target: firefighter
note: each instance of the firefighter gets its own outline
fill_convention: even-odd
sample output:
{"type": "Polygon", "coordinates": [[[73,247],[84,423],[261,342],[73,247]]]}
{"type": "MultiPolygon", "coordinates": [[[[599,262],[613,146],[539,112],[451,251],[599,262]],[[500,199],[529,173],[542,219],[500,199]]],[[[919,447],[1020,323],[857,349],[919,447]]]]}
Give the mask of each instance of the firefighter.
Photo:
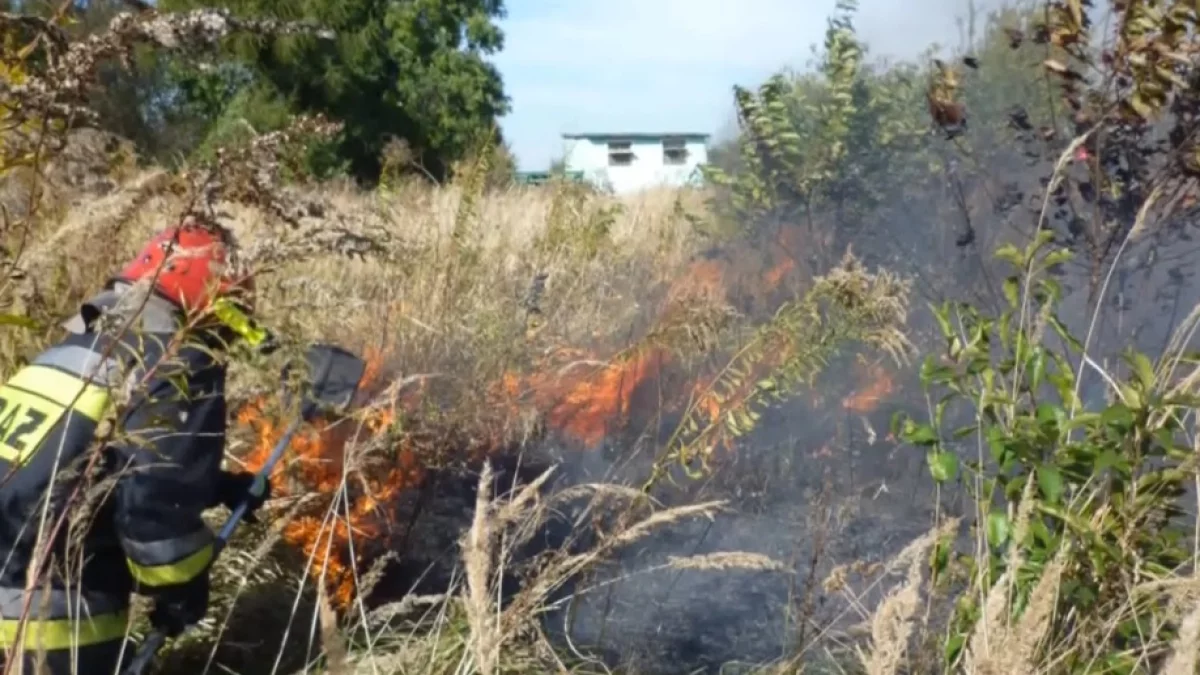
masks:
{"type": "Polygon", "coordinates": [[[253,475],[221,470],[226,427],[225,368],[219,357],[235,339],[247,336],[251,283],[232,274],[233,242],[227,232],[190,220],[161,232],[65,325],[68,335],[15,374],[0,390],[0,556],[6,561],[0,569],[0,637],[6,658],[22,658],[25,673],[114,673],[136,650],[126,639],[131,592],[152,597],[151,625],[172,638],[203,617],[207,609],[214,536],[200,516],[206,508],[249,500],[252,513],[270,494],[253,499],[248,491],[253,475]],[[113,434],[106,436],[104,418],[109,411],[118,411],[113,434]],[[91,451],[97,436],[107,438],[101,451],[91,451]],[[34,670],[39,661],[47,671],[34,670]]]}

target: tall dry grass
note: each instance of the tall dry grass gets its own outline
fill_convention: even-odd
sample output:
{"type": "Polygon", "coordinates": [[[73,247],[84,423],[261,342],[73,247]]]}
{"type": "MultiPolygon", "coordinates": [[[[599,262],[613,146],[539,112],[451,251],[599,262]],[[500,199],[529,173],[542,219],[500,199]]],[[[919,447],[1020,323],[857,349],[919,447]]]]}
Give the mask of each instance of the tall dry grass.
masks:
{"type": "MultiPolygon", "coordinates": [[[[220,222],[235,233],[244,256],[259,267],[257,307],[260,320],[291,342],[331,341],[370,355],[386,370],[379,383],[437,384],[438,413],[467,417],[486,406],[487,389],[507,371],[531,368],[551,350],[569,346],[623,347],[640,323],[656,315],[663,294],[702,244],[684,214],[701,209],[702,195],[665,189],[621,200],[567,185],[480,193],[458,184],[440,188],[406,186],[389,193],[368,193],[337,183],[291,192],[304,216],[284,227],[266,210],[235,203],[217,204],[220,222]],[[361,246],[366,255],[342,254],[343,245],[361,246]]],[[[66,318],[158,229],[176,222],[189,207],[173,176],[152,171],[130,175],[109,194],[61,196],[71,206],[34,222],[14,310],[39,318],[44,329],[10,334],[1,349],[0,374],[8,374],[58,336],[52,324],[66,318]]],[[[300,615],[313,602],[312,630],[296,624],[277,640],[273,669],[296,665],[288,650],[311,652],[315,643],[332,673],[349,659],[337,631],[370,635],[378,612],[361,611],[339,626],[322,591],[287,591],[287,586],[305,586],[304,564],[294,555],[280,554],[279,532],[304,499],[274,502],[271,525],[245,526],[215,571],[216,605],[206,620],[175,647],[192,665],[216,666],[217,643],[243,640],[230,618],[234,612],[300,615]]],[[[525,539],[532,535],[529,509],[544,509],[533,484],[501,509],[492,508],[487,490],[480,490],[476,518],[464,547],[462,596],[452,588],[437,607],[443,623],[449,613],[466,612],[463,672],[495,672],[498,663],[512,659],[510,641],[523,643],[549,592],[603,560],[606,554],[688,514],[711,514],[711,504],[669,511],[630,525],[593,552],[563,559],[546,568],[512,608],[500,611],[494,597],[506,560],[515,554],[510,542],[497,549],[493,530],[520,526],[525,539]]],[[[257,363],[234,363],[230,397],[233,409],[274,389],[272,370],[257,363]]],[[[674,563],[713,570],[767,562],[737,554],[674,563]]],[[[237,466],[256,439],[235,423],[227,453],[230,466],[237,466]]],[[[388,658],[410,658],[421,651],[408,642],[388,658]]],[[[324,517],[331,522],[341,516],[336,500],[324,517]]],[[[367,662],[381,655],[368,639],[367,662]]],[[[622,494],[623,487],[600,489],[608,497],[622,494]]],[[[541,664],[552,649],[535,654],[541,664]]]]}
{"type": "MultiPolygon", "coordinates": [[[[370,193],[339,184],[285,188],[282,198],[299,215],[287,224],[268,209],[237,203],[216,203],[219,220],[237,234],[245,256],[260,267],[259,317],[294,346],[319,339],[373,355],[382,371],[369,392],[382,407],[407,387],[429,395],[422,415],[450,428],[498,430],[519,441],[530,432],[520,410],[502,409],[498,419],[479,419],[496,412],[493,385],[510,372],[537,370],[555,350],[577,349],[580,362],[619,351],[651,325],[699,251],[709,244],[690,216],[704,216],[703,193],[663,190],[621,200],[567,185],[483,192],[467,182],[436,188],[411,185],[370,193]]],[[[280,542],[280,532],[315,495],[291,494],[270,505],[268,524],[244,527],[216,569],[214,607],[202,625],[164,655],[168,669],[217,672],[234,650],[259,652],[239,660],[256,665],[243,672],[447,673],[607,672],[610,666],[580,646],[551,642],[539,620],[576,597],[618,582],[591,575],[622,550],[689,518],[715,518],[726,505],[715,501],[663,508],[637,489],[620,485],[551,487],[549,472],[508,494],[494,483],[490,464],[483,463],[471,516],[455,555],[452,582],[435,595],[411,595],[376,608],[366,601],[385,571],[386,556],[355,567],[357,595],[341,615],[309,577],[313,559],[280,542]],[[579,538],[532,561],[521,558],[522,544],[571,503],[579,538]],[[519,571],[522,584],[514,594],[504,593],[504,580],[519,571]],[[606,525],[601,537],[583,539],[598,520],[606,525]]],[[[0,375],[6,375],[56,337],[53,324],[70,314],[154,230],[177,221],[189,206],[178,176],[152,171],[128,173],[104,196],[60,194],[55,208],[33,218],[11,309],[41,321],[39,330],[11,331],[0,343],[0,375]]],[[[1013,578],[970,577],[961,592],[983,600],[957,673],[1051,673],[1062,654],[1105,639],[1125,614],[1098,621],[1095,635],[1053,634],[1067,552],[1046,563],[1019,612],[1013,601],[1013,578]]],[[[872,590],[897,570],[903,579],[872,607],[840,581],[831,585],[864,620],[852,645],[830,659],[840,671],[884,675],[913,672],[936,660],[916,650],[938,640],[934,603],[943,601],[922,577],[929,553],[958,523],[950,520],[909,545],[892,564],[862,572],[872,590]]],[[[1200,622],[1192,578],[1181,575],[1172,597],[1180,628],[1165,660],[1164,673],[1193,672],[1200,622]]],[[[331,528],[346,515],[355,476],[390,439],[385,436],[350,445],[320,527],[331,528]]],[[[793,567],[751,552],[729,551],[671,559],[664,567],[720,573],[734,568],[792,575],[793,567]]],[[[231,397],[234,407],[272,393],[277,375],[270,363],[235,363],[231,397]]],[[[238,465],[257,441],[249,429],[235,425],[227,452],[230,465],[238,465]]],[[[761,667],[762,673],[803,673],[806,653],[761,667]]],[[[1030,513],[1017,511],[1013,540],[1022,540],[1030,513]]],[[[1005,563],[1016,570],[1024,561],[1013,547],[1005,563]]],[[[1198,378],[1193,371],[1178,385],[1191,390],[1198,378]]]]}
{"type": "MultiPolygon", "coordinates": [[[[297,344],[322,339],[381,356],[384,372],[372,394],[386,401],[400,387],[426,387],[436,405],[427,413],[468,427],[489,410],[489,387],[509,371],[534,369],[554,349],[586,347],[610,353],[623,347],[661,311],[669,291],[707,242],[686,215],[703,215],[703,194],[663,190],[623,200],[563,186],[480,193],[463,184],[437,188],[407,186],[380,194],[331,183],[288,193],[304,216],[286,226],[263,210],[240,204],[221,204],[222,221],[237,234],[247,256],[262,262],[258,308],[263,321],[297,344]]],[[[484,463],[470,525],[461,538],[453,581],[437,595],[411,595],[375,608],[364,601],[382,573],[382,564],[358,568],[360,596],[339,616],[305,573],[311,563],[280,541],[279,532],[311,495],[293,496],[271,504],[269,524],[244,527],[215,572],[217,591],[209,618],[165,655],[167,665],[216,673],[239,643],[252,640],[259,650],[257,672],[453,673],[604,672],[610,667],[580,646],[551,643],[538,620],[567,601],[557,595],[572,582],[570,597],[617,581],[592,582],[591,573],[623,548],[687,518],[716,517],[723,504],[711,502],[665,509],[629,486],[599,485],[549,489],[550,473],[510,493],[496,489],[489,465],[484,463]],[[598,540],[530,561],[520,559],[520,546],[565,504],[583,501],[575,520],[581,532],[601,513],[615,524],[598,540]],[[517,594],[503,598],[503,580],[520,566],[523,583],[517,594]]],[[[70,314],[153,230],[175,221],[187,205],[162,172],[132,173],[112,194],[75,199],[76,205],[37,222],[26,259],[34,272],[20,281],[21,307],[46,324],[47,330],[10,333],[0,344],[0,373],[7,373],[55,337],[51,323],[70,314]]],[[[839,582],[837,589],[864,619],[856,645],[833,658],[839,669],[875,675],[910,672],[921,656],[912,653],[936,626],[930,617],[934,595],[921,578],[931,547],[957,524],[952,521],[914,542],[891,564],[863,574],[876,589],[896,570],[903,580],[872,607],[839,582]]],[[[974,628],[961,673],[1055,673],[1050,631],[1062,571],[1059,559],[1046,567],[1019,617],[1013,620],[1008,580],[974,579],[965,592],[986,596],[985,611],[974,628]]],[[[791,567],[761,555],[732,551],[670,560],[669,567],[718,573],[735,568],[793,574],[791,567]]],[[[1165,672],[1191,672],[1197,633],[1194,594],[1179,594],[1181,629],[1165,672]]],[[[235,407],[272,391],[274,371],[260,363],[235,364],[232,397],[235,407]]],[[[235,425],[228,451],[230,465],[237,465],[255,441],[248,429],[235,425]]],[[[761,673],[804,673],[803,653],[760,668],[761,673]]],[[[513,411],[506,411],[505,432],[520,437],[525,430],[513,411]]],[[[327,527],[343,515],[347,502],[335,500],[324,515],[327,527]]],[[[338,492],[347,490],[355,471],[345,470],[338,492]]],[[[1017,514],[1017,539],[1027,514],[1017,514]]]]}
{"type": "MultiPolygon", "coordinates": [[[[422,417],[478,435],[527,436],[523,410],[496,409],[493,386],[508,374],[541,369],[550,354],[566,349],[579,352],[576,364],[595,365],[647,331],[678,282],[686,280],[692,254],[706,244],[689,218],[702,210],[703,194],[665,190],[618,200],[569,185],[484,193],[473,176],[439,189],[409,185],[372,193],[334,184],[281,188],[273,150],[287,132],[267,135],[218,159],[216,165],[175,173],[137,170],[108,156],[87,158],[96,180],[50,180],[35,167],[4,166],[2,193],[23,218],[11,234],[20,254],[4,290],[8,313],[34,320],[33,329],[9,332],[0,343],[0,376],[8,375],[58,336],[54,325],[74,312],[152,232],[200,209],[237,234],[245,262],[259,270],[258,315],[293,348],[315,340],[332,341],[371,355],[377,369],[370,394],[393,400],[409,385],[428,395],[422,417]],[[75,191],[80,184],[102,188],[102,194],[75,191]]],[[[404,640],[363,601],[383,574],[383,557],[363,570],[353,549],[350,554],[358,594],[339,617],[324,586],[312,591],[310,571],[329,566],[329,550],[289,551],[280,541],[314,495],[329,502],[315,517],[322,532],[351,520],[351,483],[361,478],[372,451],[389,449],[386,435],[372,443],[348,445],[327,495],[286,493],[273,507],[269,524],[244,527],[214,571],[214,607],[209,617],[165,654],[167,670],[222,669],[217,651],[253,642],[257,668],[283,673],[316,662],[332,673],[362,661],[376,673],[375,657],[420,658],[400,670],[438,672],[524,672],[599,666],[572,646],[569,666],[539,633],[537,620],[567,582],[582,578],[617,552],[687,517],[715,515],[717,503],[658,508],[636,489],[612,485],[567,490],[550,499],[537,495],[538,480],[503,505],[490,499],[486,467],[462,555],[465,583],[451,584],[441,600],[404,599],[395,612],[416,606],[434,609],[438,619],[413,625],[416,642],[404,640]],[[557,505],[581,498],[591,501],[579,516],[611,518],[611,529],[583,550],[557,550],[528,573],[520,593],[503,605],[496,599],[507,571],[518,562],[515,542],[527,541],[557,505]]],[[[203,10],[189,16],[123,15],[106,34],[84,46],[73,46],[58,67],[72,75],[21,88],[21,96],[64,98],[57,112],[86,114],[77,94],[91,82],[98,58],[147,38],[174,46],[216,38],[211,31],[191,36],[197,22],[233,29],[290,30],[286,25],[247,24],[203,10]]],[[[278,364],[248,358],[233,365],[230,400],[234,409],[273,394],[278,364]]],[[[786,571],[777,561],[737,551],[670,560],[673,569],[786,571]]],[[[251,429],[234,426],[226,460],[236,467],[259,442],[251,429]]],[[[21,119],[44,107],[16,100],[2,112],[21,119]]],[[[41,140],[35,126],[23,139],[36,148],[41,140]]]]}
{"type": "MultiPolygon", "coordinates": [[[[243,255],[259,266],[257,309],[261,320],[293,344],[330,340],[373,357],[382,370],[369,394],[384,406],[402,387],[425,388],[432,406],[424,409],[429,418],[446,418],[440,428],[475,428],[494,405],[489,388],[510,371],[536,370],[549,353],[566,348],[616,353],[656,320],[698,251],[709,245],[688,217],[703,216],[704,194],[663,189],[627,199],[604,196],[570,185],[486,192],[459,184],[436,188],[407,185],[388,192],[367,192],[335,183],[288,189],[284,196],[301,215],[293,224],[282,224],[269,210],[232,202],[215,205],[222,223],[236,233],[243,255]]],[[[216,672],[231,660],[254,664],[249,672],[292,672],[308,664],[330,672],[412,672],[445,673],[605,672],[606,666],[582,647],[555,645],[543,634],[538,620],[575,597],[621,581],[592,579],[592,573],[621,550],[687,518],[715,518],[723,505],[713,501],[665,509],[637,489],[619,485],[585,485],[547,491],[548,473],[512,494],[496,494],[485,462],[473,518],[464,536],[454,582],[435,597],[412,595],[378,608],[364,602],[381,575],[386,559],[356,565],[358,596],[341,615],[332,610],[324,588],[308,577],[314,559],[280,541],[280,533],[314,495],[293,494],[269,504],[266,524],[244,526],[214,571],[214,607],[205,620],[164,654],[164,668],[216,672]],[[567,504],[576,504],[575,526],[582,535],[598,517],[612,523],[601,538],[567,546],[530,562],[520,558],[521,545],[567,504]],[[503,581],[521,567],[520,592],[501,601],[503,581]],[[255,654],[238,654],[246,641],[259,645],[255,654]]],[[[155,171],[130,174],[109,194],[63,199],[75,205],[37,223],[26,259],[36,271],[21,281],[21,308],[42,320],[48,330],[17,333],[4,343],[0,373],[7,373],[56,337],[51,323],[67,316],[157,229],[177,221],[188,205],[175,177],[155,171]]],[[[637,574],[668,568],[720,574],[731,568],[792,575],[791,567],[758,554],[732,551],[674,558],[637,574]]],[[[345,517],[356,469],[387,440],[379,438],[348,447],[335,496],[320,518],[326,530],[345,517]]],[[[233,409],[274,391],[274,369],[253,360],[233,365],[230,396],[233,409]]],[[[258,441],[250,429],[233,424],[227,462],[237,467],[258,441]]],[[[505,434],[522,437],[520,411],[506,410],[499,420],[505,434]]]]}
{"type": "MultiPolygon", "coordinates": [[[[221,204],[222,223],[236,234],[246,256],[260,262],[258,311],[264,322],[296,340],[335,339],[354,349],[382,350],[405,375],[457,380],[456,390],[467,392],[553,347],[628,342],[630,326],[655,314],[654,302],[701,244],[683,214],[701,209],[702,195],[661,190],[626,200],[590,194],[569,186],[558,189],[523,188],[464,198],[465,188],[407,186],[387,194],[367,194],[337,183],[314,189],[297,189],[288,195],[305,214],[296,225],[283,225],[262,209],[235,203],[221,204]],[[344,256],[329,252],[331,248],[350,252],[344,256]]],[[[61,196],[76,206],[37,221],[31,233],[13,309],[35,317],[47,329],[100,287],[153,231],[178,221],[188,206],[173,177],[155,170],[133,176],[108,195],[61,196]]],[[[49,329],[17,335],[3,344],[3,370],[52,338],[49,329]]]]}

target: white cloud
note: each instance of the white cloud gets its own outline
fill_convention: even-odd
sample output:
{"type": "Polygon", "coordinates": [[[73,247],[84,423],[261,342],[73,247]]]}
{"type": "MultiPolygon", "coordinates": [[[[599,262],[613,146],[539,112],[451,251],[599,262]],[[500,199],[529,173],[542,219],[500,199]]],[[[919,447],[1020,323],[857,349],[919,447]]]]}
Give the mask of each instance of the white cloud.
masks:
{"type": "MultiPolygon", "coordinates": [[[[508,0],[509,18],[501,23],[506,35],[505,49],[495,57],[514,107],[502,124],[524,169],[543,168],[561,146],[558,135],[564,131],[601,130],[689,130],[715,132],[729,121],[732,84],[753,85],[783,66],[803,67],[811,56],[810,46],[820,41],[835,0],[561,0],[553,5],[547,0],[508,0]]],[[[861,0],[855,24],[875,55],[912,56],[935,39],[950,45],[958,42],[954,13],[964,11],[966,0],[861,0]]]]}

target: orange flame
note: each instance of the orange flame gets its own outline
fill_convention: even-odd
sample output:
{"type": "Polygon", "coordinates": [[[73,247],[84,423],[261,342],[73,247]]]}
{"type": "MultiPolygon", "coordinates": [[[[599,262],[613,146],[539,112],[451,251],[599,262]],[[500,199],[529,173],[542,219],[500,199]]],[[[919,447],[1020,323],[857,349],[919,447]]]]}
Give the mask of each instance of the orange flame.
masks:
{"type": "MultiPolygon", "coordinates": [[[[561,368],[561,361],[541,363],[533,374],[506,373],[496,388],[515,400],[530,400],[547,425],[567,437],[589,446],[597,445],[614,430],[627,422],[636,409],[633,399],[636,391],[646,382],[658,376],[671,360],[667,351],[646,350],[632,357],[592,369],[561,368]]],[[[785,226],[774,236],[767,251],[735,250],[728,255],[696,260],[669,285],[664,304],[667,310],[689,300],[729,302],[731,292],[760,298],[780,287],[788,277],[801,271],[800,255],[811,237],[799,227],[785,226]]],[[[681,394],[692,393],[694,410],[715,426],[705,444],[733,449],[733,439],[718,422],[725,412],[744,405],[754,391],[754,381],[783,361],[790,345],[780,345],[765,362],[757,364],[756,372],[747,375],[741,391],[722,391],[719,397],[705,378],[698,378],[677,392],[674,399],[663,402],[674,409],[684,403],[681,394]]],[[[872,367],[867,374],[868,384],[840,402],[845,409],[860,412],[872,411],[893,389],[892,381],[880,367],[872,367]]],[[[811,401],[819,408],[825,403],[815,391],[811,401]]],[[[567,355],[584,361],[589,356],[574,352],[567,355]]]]}
{"type": "MultiPolygon", "coordinates": [[[[421,470],[408,448],[399,449],[396,465],[379,477],[356,471],[349,477],[346,453],[347,447],[359,434],[352,424],[335,425],[319,420],[295,436],[289,449],[291,460],[277,464],[272,471],[273,496],[316,496],[315,503],[285,525],[282,534],[284,540],[302,550],[310,559],[310,575],[323,581],[331,601],[338,608],[346,608],[356,593],[355,572],[346,561],[351,559],[351,548],[380,536],[389,524],[387,514],[379,507],[388,504],[400,491],[421,481],[421,470]],[[339,493],[348,496],[347,502],[334,504],[339,493]]],[[[265,414],[265,401],[259,400],[246,405],[237,414],[238,423],[255,431],[256,443],[245,459],[248,470],[258,471],[285,431],[265,414]]],[[[362,426],[374,435],[392,425],[392,410],[368,411],[362,426]]],[[[381,371],[384,353],[377,352],[368,356],[362,385],[367,388],[374,384],[381,371]]]]}
{"type": "Polygon", "coordinates": [[[795,261],[790,258],[784,258],[768,270],[764,278],[765,290],[774,290],[778,288],[786,278],[796,267],[795,261]]]}
{"type": "Polygon", "coordinates": [[[867,382],[865,386],[860,387],[842,400],[842,407],[853,412],[864,414],[871,412],[878,408],[882,401],[894,391],[894,382],[884,368],[877,362],[866,367],[865,378],[867,382]]]}
{"type": "Polygon", "coordinates": [[[691,264],[688,269],[673,282],[667,293],[666,302],[668,306],[690,299],[705,299],[716,302],[724,301],[726,294],[726,264],[718,260],[699,260],[691,264]]]}
{"type": "MultiPolygon", "coordinates": [[[[371,472],[348,467],[347,449],[362,437],[381,437],[394,425],[397,401],[389,407],[365,411],[357,424],[317,423],[295,439],[287,461],[273,469],[275,495],[311,498],[314,503],[284,527],[283,538],[310,557],[310,575],[323,580],[331,601],[339,610],[348,607],[358,591],[353,563],[364,542],[385,536],[391,524],[388,509],[402,491],[419,486],[425,477],[424,450],[419,453],[410,436],[395,442],[393,461],[371,472]]],[[[506,372],[490,389],[501,415],[513,416],[521,404],[531,404],[549,428],[582,445],[593,447],[637,417],[639,393],[673,362],[667,350],[646,349],[599,362],[595,354],[565,348],[536,364],[531,373],[506,372]]],[[[796,257],[805,233],[792,227],[782,229],[767,256],[757,252],[735,252],[730,260],[699,260],[671,283],[666,295],[667,309],[688,298],[727,303],[732,290],[759,298],[777,288],[803,265],[796,257]],[[753,288],[733,289],[742,279],[753,288]]],[[[734,439],[720,418],[753,394],[757,373],[750,373],[743,391],[712,392],[709,380],[697,377],[668,396],[666,405],[677,409],[689,392],[697,412],[712,422],[713,433],[703,441],[710,447],[734,451],[734,439]]],[[[257,401],[238,411],[238,422],[254,431],[257,441],[245,461],[252,470],[261,467],[283,430],[266,415],[264,401],[257,401]]],[[[839,402],[844,410],[862,413],[873,411],[895,386],[887,372],[876,363],[862,373],[865,384],[839,402]]],[[[488,429],[468,435],[469,453],[489,454],[501,446],[500,434],[488,429]]],[[[368,356],[362,389],[380,388],[386,354],[378,350],[368,356]]],[[[771,362],[758,365],[767,371],[787,357],[782,345],[771,362]]],[[[812,404],[823,408],[825,400],[814,390],[812,404]]]]}
{"type": "Polygon", "coordinates": [[[642,384],[656,376],[669,360],[670,355],[665,350],[647,349],[607,364],[596,366],[569,364],[565,367],[549,371],[543,370],[527,376],[511,373],[504,375],[500,388],[512,398],[532,398],[534,404],[544,415],[547,425],[571,439],[587,446],[596,446],[615,429],[628,420],[633,407],[634,394],[642,384]],[[569,379],[577,369],[583,371],[583,375],[569,379]]]}

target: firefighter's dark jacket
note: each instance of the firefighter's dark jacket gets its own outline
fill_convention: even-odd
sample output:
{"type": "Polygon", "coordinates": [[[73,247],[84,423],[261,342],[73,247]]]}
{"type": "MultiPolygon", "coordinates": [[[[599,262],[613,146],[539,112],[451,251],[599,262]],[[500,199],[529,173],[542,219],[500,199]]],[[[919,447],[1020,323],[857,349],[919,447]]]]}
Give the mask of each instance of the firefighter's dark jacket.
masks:
{"type": "Polygon", "coordinates": [[[153,595],[156,590],[187,583],[207,573],[213,554],[213,535],[201,518],[202,511],[214,505],[226,430],[225,367],[214,360],[212,344],[181,343],[173,306],[151,295],[133,329],[118,336],[110,327],[130,293],[119,286],[86,304],[68,337],[12,376],[0,391],[0,557],[0,642],[11,643],[17,619],[26,611],[25,649],[33,642],[50,649],[108,641],[124,635],[130,592],[153,595]],[[51,557],[38,578],[50,580],[48,593],[35,592],[32,602],[24,601],[39,528],[51,531],[66,514],[51,547],[51,557]],[[110,405],[121,411],[112,442],[96,455],[92,443],[110,405]],[[95,318],[109,308],[103,322],[95,318]]]}

